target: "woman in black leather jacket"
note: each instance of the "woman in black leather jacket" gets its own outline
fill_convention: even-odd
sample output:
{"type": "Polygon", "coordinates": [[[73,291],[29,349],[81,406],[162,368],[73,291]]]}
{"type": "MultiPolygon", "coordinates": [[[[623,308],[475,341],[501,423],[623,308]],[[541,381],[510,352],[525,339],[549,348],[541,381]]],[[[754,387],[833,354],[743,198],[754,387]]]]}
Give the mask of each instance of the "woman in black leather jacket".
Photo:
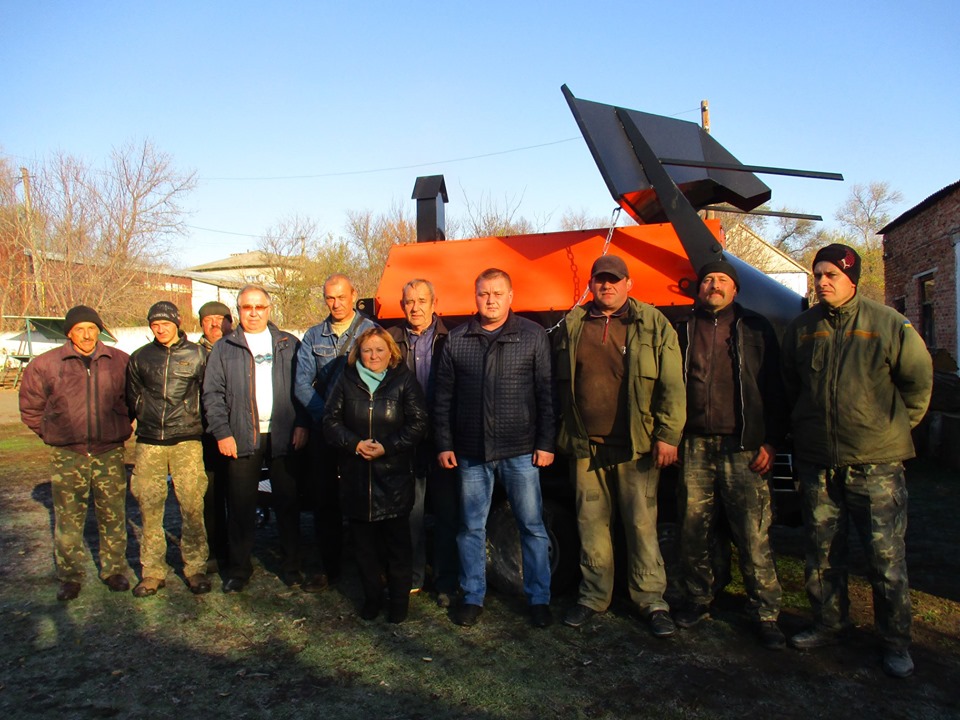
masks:
{"type": "Polygon", "coordinates": [[[400,351],[391,336],[378,326],[361,334],[349,355],[347,367],[337,381],[326,403],[323,421],[324,434],[328,442],[340,449],[340,488],[341,508],[353,531],[356,556],[365,597],[361,615],[367,621],[376,618],[382,606],[384,569],[389,593],[388,621],[400,623],[407,617],[412,569],[412,552],[408,518],[414,502],[414,452],[427,430],[427,414],[424,397],[415,376],[401,361],[400,351]]]}

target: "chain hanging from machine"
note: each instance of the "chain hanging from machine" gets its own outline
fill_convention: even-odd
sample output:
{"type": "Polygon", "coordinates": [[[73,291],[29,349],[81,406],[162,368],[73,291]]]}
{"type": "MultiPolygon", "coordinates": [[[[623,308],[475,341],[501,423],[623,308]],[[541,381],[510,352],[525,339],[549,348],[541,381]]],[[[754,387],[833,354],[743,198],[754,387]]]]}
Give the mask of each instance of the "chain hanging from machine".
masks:
{"type": "MultiPolygon", "coordinates": [[[[601,253],[601,257],[607,255],[612,239],[621,211],[621,207],[617,205],[612,212],[610,225],[608,231],[601,253]]],[[[573,306],[563,313],[561,317],[554,326],[546,329],[548,335],[558,329],[564,322],[567,314],[574,308],[582,304],[585,300],[589,292],[589,284],[584,290],[578,301],[575,302],[573,306]]]]}

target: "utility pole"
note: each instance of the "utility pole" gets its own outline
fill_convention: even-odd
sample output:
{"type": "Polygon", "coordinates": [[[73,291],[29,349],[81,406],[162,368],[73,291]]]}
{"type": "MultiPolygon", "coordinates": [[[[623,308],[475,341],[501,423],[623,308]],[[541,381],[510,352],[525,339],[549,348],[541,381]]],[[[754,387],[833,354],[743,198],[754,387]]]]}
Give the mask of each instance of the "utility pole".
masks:
{"type": "MultiPolygon", "coordinates": [[[[33,241],[33,222],[30,178],[29,171],[24,167],[20,168],[24,191],[24,205],[26,224],[26,235],[30,267],[33,283],[37,284],[37,265],[36,248],[33,241]]],[[[27,314],[30,308],[32,292],[28,294],[28,286],[31,278],[24,277],[22,285],[23,289],[23,296],[22,313],[27,314]]],[[[23,267],[26,271],[26,262],[23,267]]]]}
{"type": "MultiPolygon", "coordinates": [[[[710,134],[710,125],[709,104],[708,100],[704,99],[700,102],[701,122],[701,128],[708,134],[710,134]]],[[[705,213],[705,219],[714,219],[714,212],[708,209],[705,213]]]]}

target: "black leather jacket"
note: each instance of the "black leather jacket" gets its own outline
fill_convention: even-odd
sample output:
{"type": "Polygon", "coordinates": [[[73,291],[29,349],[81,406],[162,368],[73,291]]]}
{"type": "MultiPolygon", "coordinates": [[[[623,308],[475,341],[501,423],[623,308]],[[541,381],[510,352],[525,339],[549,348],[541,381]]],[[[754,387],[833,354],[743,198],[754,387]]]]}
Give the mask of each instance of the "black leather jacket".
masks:
{"type": "Polygon", "coordinates": [[[355,520],[373,521],[406,515],[412,510],[414,499],[414,483],[413,466],[415,448],[427,432],[427,414],[423,393],[414,375],[402,363],[389,371],[374,393],[370,393],[354,366],[348,365],[335,384],[325,404],[323,427],[326,440],[340,450],[340,487],[341,509],[345,517],[355,520]],[[371,461],[366,460],[355,453],[357,444],[366,439],[375,439],[384,446],[385,454],[371,461]]]}
{"type": "Polygon", "coordinates": [[[130,412],[137,420],[136,436],[141,440],[164,442],[200,438],[203,432],[200,401],[207,353],[198,345],[189,341],[181,330],[178,341],[168,348],[155,340],[139,348],[132,353],[127,369],[126,399],[130,412]]]}

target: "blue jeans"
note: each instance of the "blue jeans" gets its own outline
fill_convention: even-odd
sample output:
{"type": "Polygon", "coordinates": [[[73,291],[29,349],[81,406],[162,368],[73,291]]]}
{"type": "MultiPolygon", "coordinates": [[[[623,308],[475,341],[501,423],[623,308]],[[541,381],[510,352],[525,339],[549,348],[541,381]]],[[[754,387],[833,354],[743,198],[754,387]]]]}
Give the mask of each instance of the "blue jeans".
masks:
{"type": "Polygon", "coordinates": [[[461,487],[461,524],[457,539],[461,564],[461,584],[464,604],[483,605],[486,589],[486,523],[491,506],[495,470],[505,487],[509,501],[517,522],[521,541],[524,591],[530,605],[549,604],[551,575],[548,552],[549,541],[542,517],[542,502],[538,468],[532,464],[532,453],[519,456],[486,462],[468,458],[457,458],[461,487]]]}

